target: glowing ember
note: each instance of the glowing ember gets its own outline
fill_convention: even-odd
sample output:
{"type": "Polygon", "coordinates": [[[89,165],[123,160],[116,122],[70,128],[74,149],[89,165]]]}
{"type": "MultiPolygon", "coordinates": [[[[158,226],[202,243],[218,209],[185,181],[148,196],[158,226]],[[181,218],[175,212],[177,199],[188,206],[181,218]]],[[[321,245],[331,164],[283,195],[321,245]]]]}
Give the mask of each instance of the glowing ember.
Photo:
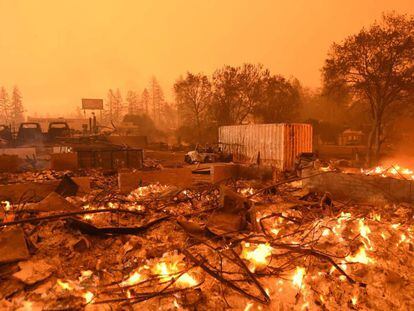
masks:
{"type": "Polygon", "coordinates": [[[345,258],[348,262],[358,263],[367,264],[371,262],[374,262],[373,259],[372,259],[367,256],[365,248],[362,245],[354,256],[350,255],[345,258]]]}
{"type": "Polygon", "coordinates": [[[136,189],[129,194],[128,198],[131,202],[137,199],[141,199],[149,196],[155,194],[159,194],[167,190],[170,187],[157,184],[151,184],[151,185],[140,187],[136,189]]]}
{"type": "Polygon", "coordinates": [[[93,219],[93,215],[89,214],[87,214],[83,216],[83,219],[86,220],[92,220],[93,219]]]}
{"type": "Polygon", "coordinates": [[[255,271],[256,267],[258,266],[262,266],[268,264],[268,257],[271,256],[273,248],[268,243],[264,244],[260,244],[252,250],[249,243],[245,243],[243,246],[243,250],[241,256],[243,258],[251,262],[252,266],[250,270],[255,271]]]}
{"type": "Polygon", "coordinates": [[[241,190],[240,188],[238,192],[243,195],[246,196],[254,194],[254,189],[252,188],[242,188],[241,190]]]}
{"type": "Polygon", "coordinates": [[[305,268],[301,267],[297,267],[293,276],[292,281],[293,285],[298,286],[296,287],[301,288],[302,286],[303,279],[306,273],[306,272],[305,268]]]}
{"type": "Polygon", "coordinates": [[[174,299],[173,304],[175,308],[179,309],[180,307],[176,299],[174,299]]]}
{"type": "Polygon", "coordinates": [[[270,230],[272,234],[277,235],[278,235],[278,234],[280,231],[280,229],[274,228],[273,228],[270,230]]]}
{"type": "Polygon", "coordinates": [[[79,277],[79,281],[82,282],[85,280],[90,278],[93,274],[94,273],[90,270],[84,270],[86,271],[81,271],[81,276],[79,277]]]}
{"type": "Polygon", "coordinates": [[[89,292],[84,293],[83,296],[86,302],[86,304],[88,304],[92,302],[94,298],[94,294],[93,293],[88,291],[89,292]]]}
{"type": "Polygon", "coordinates": [[[64,282],[59,279],[58,278],[57,283],[62,289],[67,290],[73,290],[73,288],[68,282],[64,282]]]}
{"type": "Polygon", "coordinates": [[[356,305],[357,303],[357,297],[352,297],[351,300],[352,305],[356,305]]]}
{"type": "Polygon", "coordinates": [[[326,236],[324,237],[329,236],[330,232],[331,231],[327,228],[325,228],[322,233],[322,236],[326,236]]]}
{"type": "Polygon", "coordinates": [[[248,302],[245,308],[244,307],[244,311],[249,311],[253,308],[254,304],[252,302],[248,302]]]}
{"type": "Polygon", "coordinates": [[[10,211],[11,209],[11,205],[9,201],[2,201],[1,204],[6,212],[10,211]]]}
{"type": "Polygon", "coordinates": [[[372,218],[372,219],[376,221],[380,221],[381,219],[381,215],[377,214],[374,214],[372,218]]]}

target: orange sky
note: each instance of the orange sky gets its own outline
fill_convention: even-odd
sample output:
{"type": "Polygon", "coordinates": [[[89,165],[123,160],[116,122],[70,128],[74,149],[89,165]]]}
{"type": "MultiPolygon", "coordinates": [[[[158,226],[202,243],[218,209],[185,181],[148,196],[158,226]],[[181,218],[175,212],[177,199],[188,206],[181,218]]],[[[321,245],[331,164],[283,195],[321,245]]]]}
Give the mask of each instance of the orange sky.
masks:
{"type": "Polygon", "coordinates": [[[276,73],[296,77],[306,86],[316,87],[320,85],[320,70],[331,42],[340,40],[381,16],[381,12],[390,10],[414,14],[414,0],[319,1],[265,1],[223,0],[219,1],[137,0],[124,1],[84,0],[59,1],[53,0],[0,0],[0,84],[9,88],[16,84],[21,88],[28,114],[38,113],[59,116],[59,112],[73,112],[82,97],[106,97],[107,88],[120,88],[123,93],[129,88],[143,90],[152,74],[157,76],[165,90],[166,96],[171,98],[171,87],[176,78],[187,71],[211,73],[223,64],[238,65],[244,62],[262,63],[276,73]]]}

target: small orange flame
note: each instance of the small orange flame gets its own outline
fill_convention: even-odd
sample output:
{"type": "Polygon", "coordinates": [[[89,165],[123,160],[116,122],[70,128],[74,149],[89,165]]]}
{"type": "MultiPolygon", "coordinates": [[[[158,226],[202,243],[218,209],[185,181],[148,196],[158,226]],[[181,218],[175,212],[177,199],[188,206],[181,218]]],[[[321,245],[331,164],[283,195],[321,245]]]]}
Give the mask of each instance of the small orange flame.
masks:
{"type": "Polygon", "coordinates": [[[367,256],[365,248],[362,245],[354,256],[350,255],[345,258],[348,262],[358,263],[367,264],[375,261],[367,256]]]}
{"type": "Polygon", "coordinates": [[[296,287],[301,288],[303,283],[303,279],[306,273],[306,272],[305,268],[301,267],[297,267],[293,276],[292,281],[293,285],[298,286],[296,287]]]}
{"type": "Polygon", "coordinates": [[[268,263],[268,257],[271,256],[273,248],[268,243],[264,244],[258,244],[253,250],[252,248],[250,244],[251,243],[244,243],[242,252],[241,257],[249,261],[252,265],[250,268],[251,271],[255,271],[257,267],[267,265],[268,263]]]}

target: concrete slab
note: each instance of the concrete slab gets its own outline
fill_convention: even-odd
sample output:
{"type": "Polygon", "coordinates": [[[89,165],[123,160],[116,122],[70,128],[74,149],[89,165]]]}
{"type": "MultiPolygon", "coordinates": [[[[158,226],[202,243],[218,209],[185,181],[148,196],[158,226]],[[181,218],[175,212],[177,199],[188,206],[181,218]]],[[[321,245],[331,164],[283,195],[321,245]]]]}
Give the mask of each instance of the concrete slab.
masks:
{"type": "Polygon", "coordinates": [[[47,196],[51,192],[55,189],[59,182],[53,181],[54,182],[40,183],[32,182],[12,184],[4,185],[0,185],[0,201],[9,201],[13,203],[24,202],[38,202],[47,196]]]}
{"type": "MultiPolygon", "coordinates": [[[[60,182],[60,180],[56,180],[43,183],[29,182],[4,185],[0,185],[0,201],[9,201],[13,203],[17,203],[22,200],[25,202],[39,202],[47,196],[56,189],[60,182]]],[[[72,180],[79,186],[78,193],[83,194],[87,193],[91,191],[90,179],[87,177],[73,177],[72,180]]]]}
{"type": "Polygon", "coordinates": [[[24,231],[20,228],[9,228],[11,229],[6,229],[0,232],[0,264],[13,262],[29,258],[29,253],[24,236],[24,231]]]}
{"type": "MultiPolygon", "coordinates": [[[[326,172],[326,173],[303,180],[303,185],[313,191],[320,192],[330,192],[335,198],[339,199],[354,200],[358,202],[368,203],[383,204],[390,202],[414,202],[414,181],[410,180],[404,180],[387,177],[375,176],[369,176],[362,174],[350,174],[334,172],[326,172]]],[[[303,172],[303,176],[310,176],[315,174],[315,171],[303,172]]]]}
{"type": "Polygon", "coordinates": [[[80,209],[69,202],[64,198],[55,192],[51,192],[49,195],[40,202],[39,203],[31,204],[26,208],[29,210],[40,211],[42,212],[61,211],[69,212],[78,210],[80,209]]]}

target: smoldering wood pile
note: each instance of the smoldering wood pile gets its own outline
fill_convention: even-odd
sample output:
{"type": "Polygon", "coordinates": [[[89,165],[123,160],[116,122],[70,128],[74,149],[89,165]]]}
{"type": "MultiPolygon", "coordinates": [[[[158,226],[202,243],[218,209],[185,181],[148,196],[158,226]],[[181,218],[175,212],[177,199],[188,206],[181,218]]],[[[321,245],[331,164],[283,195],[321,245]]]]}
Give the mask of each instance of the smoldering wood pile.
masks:
{"type": "MultiPolygon", "coordinates": [[[[291,179],[270,183],[240,180],[218,185],[204,183],[183,189],[168,185],[151,184],[143,186],[126,195],[121,195],[117,189],[114,176],[104,176],[100,170],[88,171],[92,179],[92,191],[81,196],[70,190],[71,178],[50,172],[38,173],[33,179],[60,179],[65,181],[59,191],[51,193],[40,202],[30,203],[23,198],[17,202],[2,201],[0,231],[0,310],[221,310],[229,308],[237,310],[319,310],[369,309],[388,310],[408,310],[414,306],[413,273],[413,207],[406,204],[377,206],[338,201],[328,194],[315,194],[302,189],[300,180],[291,179]]],[[[31,179],[29,172],[23,177],[16,175],[3,175],[3,182],[31,179]]]]}

